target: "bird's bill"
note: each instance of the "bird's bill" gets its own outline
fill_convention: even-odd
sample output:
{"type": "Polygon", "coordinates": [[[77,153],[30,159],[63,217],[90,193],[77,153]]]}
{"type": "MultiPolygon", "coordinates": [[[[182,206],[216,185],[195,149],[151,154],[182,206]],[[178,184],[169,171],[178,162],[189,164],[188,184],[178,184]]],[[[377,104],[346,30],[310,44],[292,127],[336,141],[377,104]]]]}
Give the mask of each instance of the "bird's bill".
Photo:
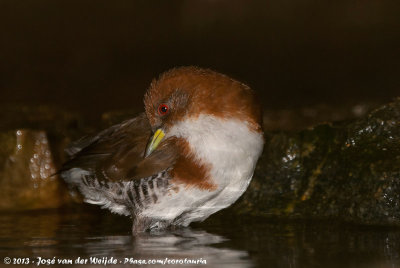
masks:
{"type": "Polygon", "coordinates": [[[161,129],[157,129],[152,137],[151,141],[147,146],[146,152],[145,153],[145,157],[149,156],[158,146],[160,142],[161,142],[165,135],[165,132],[160,128],[161,129]]]}

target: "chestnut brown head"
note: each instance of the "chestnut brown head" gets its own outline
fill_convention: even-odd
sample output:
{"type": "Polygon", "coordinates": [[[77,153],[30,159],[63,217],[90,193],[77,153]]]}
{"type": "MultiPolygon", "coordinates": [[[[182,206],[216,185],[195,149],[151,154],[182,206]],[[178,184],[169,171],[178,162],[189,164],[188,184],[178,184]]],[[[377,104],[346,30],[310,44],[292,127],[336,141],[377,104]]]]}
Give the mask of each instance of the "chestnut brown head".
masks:
{"type": "Polygon", "coordinates": [[[250,127],[259,130],[261,125],[261,116],[259,106],[253,104],[256,103],[253,91],[248,86],[219,73],[206,69],[202,69],[195,67],[182,67],[168,71],[160,76],[158,80],[153,80],[148,90],[145,95],[144,100],[146,113],[153,130],[160,128],[167,132],[172,125],[181,120],[193,117],[197,117],[202,114],[207,114],[227,119],[234,117],[249,123],[250,127]]]}

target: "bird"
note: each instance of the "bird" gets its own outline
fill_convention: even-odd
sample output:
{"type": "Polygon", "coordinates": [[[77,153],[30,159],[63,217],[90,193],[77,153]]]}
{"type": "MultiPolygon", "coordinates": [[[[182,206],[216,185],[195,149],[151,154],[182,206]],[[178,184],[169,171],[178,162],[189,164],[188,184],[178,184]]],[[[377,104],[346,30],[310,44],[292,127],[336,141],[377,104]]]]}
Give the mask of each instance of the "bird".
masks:
{"type": "Polygon", "coordinates": [[[61,177],[70,185],[77,188],[83,196],[85,202],[98,205],[114,213],[132,217],[132,234],[165,230],[169,228],[187,227],[192,222],[203,221],[214,213],[230,206],[245,192],[252,178],[256,164],[263,150],[264,140],[261,111],[255,92],[248,86],[228,76],[209,69],[192,66],[172,68],[153,79],[144,96],[144,111],[136,117],[112,126],[94,135],[82,138],[70,144],[66,151],[70,157],[60,170],[61,177]]]}

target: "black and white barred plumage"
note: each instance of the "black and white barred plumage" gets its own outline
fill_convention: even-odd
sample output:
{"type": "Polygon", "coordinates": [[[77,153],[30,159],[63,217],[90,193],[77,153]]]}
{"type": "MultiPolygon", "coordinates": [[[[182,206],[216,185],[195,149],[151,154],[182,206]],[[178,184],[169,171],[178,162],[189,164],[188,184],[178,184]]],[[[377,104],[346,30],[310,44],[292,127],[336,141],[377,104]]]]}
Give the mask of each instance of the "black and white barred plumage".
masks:
{"type": "Polygon", "coordinates": [[[150,177],[137,180],[127,181],[112,181],[100,180],[93,174],[87,171],[71,169],[68,174],[64,173],[67,182],[77,187],[84,197],[84,201],[88,203],[98,205],[106,209],[110,209],[113,213],[121,214],[126,216],[140,214],[141,211],[147,207],[156,203],[160,197],[165,195],[168,192],[170,185],[169,181],[170,177],[167,171],[164,171],[150,177]]]}

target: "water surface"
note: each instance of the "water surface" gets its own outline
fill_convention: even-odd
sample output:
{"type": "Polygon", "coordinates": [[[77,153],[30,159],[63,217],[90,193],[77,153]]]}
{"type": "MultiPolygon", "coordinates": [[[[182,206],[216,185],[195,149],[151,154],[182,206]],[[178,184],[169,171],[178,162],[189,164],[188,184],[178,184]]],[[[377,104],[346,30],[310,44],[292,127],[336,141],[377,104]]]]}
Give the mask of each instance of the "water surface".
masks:
{"type": "MultiPolygon", "coordinates": [[[[2,266],[5,257],[16,258],[29,258],[30,262],[37,263],[40,256],[42,262],[51,261],[55,256],[57,260],[70,260],[74,263],[79,256],[81,260],[89,259],[85,265],[75,265],[81,267],[102,267],[102,264],[90,264],[90,257],[108,261],[112,256],[118,263],[108,267],[137,266],[133,264],[122,265],[127,261],[182,261],[187,260],[199,262],[185,267],[400,267],[400,230],[393,228],[357,226],[328,222],[280,221],[262,218],[243,217],[239,218],[225,213],[213,216],[205,222],[191,227],[162,233],[145,234],[138,237],[132,237],[130,232],[131,224],[129,218],[112,215],[106,211],[87,206],[77,209],[36,211],[21,213],[0,213],[0,261],[2,266]]],[[[173,268],[180,265],[165,265],[173,268]]],[[[49,267],[43,263],[42,267],[49,267]]]]}

